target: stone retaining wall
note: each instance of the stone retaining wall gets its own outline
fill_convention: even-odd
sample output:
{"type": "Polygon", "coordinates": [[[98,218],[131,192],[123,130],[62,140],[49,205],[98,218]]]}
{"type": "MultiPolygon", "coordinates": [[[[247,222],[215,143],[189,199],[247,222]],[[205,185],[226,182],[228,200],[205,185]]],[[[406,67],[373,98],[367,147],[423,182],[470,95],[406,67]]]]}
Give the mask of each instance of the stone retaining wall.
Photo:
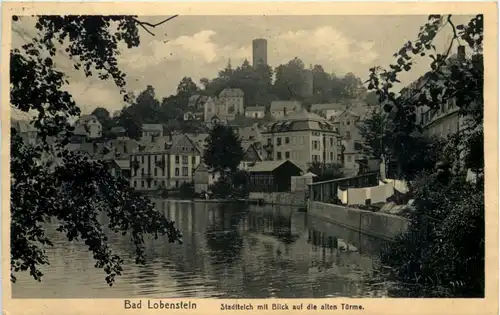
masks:
{"type": "Polygon", "coordinates": [[[386,239],[392,239],[397,235],[405,231],[409,223],[408,219],[390,214],[374,212],[350,208],[342,206],[336,205],[313,201],[309,201],[307,209],[309,215],[321,218],[331,222],[360,232],[369,235],[386,239]]]}

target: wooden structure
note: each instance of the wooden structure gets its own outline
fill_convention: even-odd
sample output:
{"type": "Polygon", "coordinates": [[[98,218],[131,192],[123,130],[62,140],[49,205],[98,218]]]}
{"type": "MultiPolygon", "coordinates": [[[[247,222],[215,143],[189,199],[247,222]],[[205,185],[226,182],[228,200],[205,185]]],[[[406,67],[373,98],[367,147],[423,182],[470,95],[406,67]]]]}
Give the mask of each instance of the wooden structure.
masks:
{"type": "Polygon", "coordinates": [[[338,198],[338,189],[339,187],[343,189],[352,188],[358,188],[369,187],[378,185],[379,176],[379,172],[373,172],[358,176],[342,178],[318,182],[315,182],[309,185],[309,195],[310,201],[329,202],[334,199],[338,198]]]}
{"type": "Polygon", "coordinates": [[[249,170],[250,192],[290,192],[291,186],[291,180],[292,176],[300,176],[302,173],[302,169],[289,160],[282,161],[264,161],[259,163],[249,170]]]}

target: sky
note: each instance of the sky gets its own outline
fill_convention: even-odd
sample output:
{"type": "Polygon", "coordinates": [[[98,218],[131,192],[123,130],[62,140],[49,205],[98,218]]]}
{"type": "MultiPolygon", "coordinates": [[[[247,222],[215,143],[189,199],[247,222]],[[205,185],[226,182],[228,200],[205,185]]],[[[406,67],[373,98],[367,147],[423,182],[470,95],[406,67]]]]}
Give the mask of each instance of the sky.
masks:
{"type": "MultiPolygon", "coordinates": [[[[268,42],[268,62],[273,68],[296,57],[302,59],[306,66],[320,64],[329,73],[334,72],[338,77],[351,72],[365,81],[368,77],[369,69],[375,65],[386,67],[394,60],[393,56],[407,41],[416,39],[420,28],[427,20],[427,16],[420,15],[350,16],[212,16],[179,16],[152,30],[155,37],[140,29],[141,44],[137,48],[129,49],[123,46],[118,60],[120,69],[127,74],[127,90],[138,94],[149,85],[153,86],[159,99],[174,94],[178,84],[184,76],[191,77],[197,84],[202,77],[212,78],[231,61],[234,68],[245,60],[252,61],[252,39],[265,38],[268,42]]],[[[70,83],[66,88],[72,95],[84,113],[88,113],[97,107],[103,107],[112,112],[121,109],[124,105],[122,97],[113,82],[100,80],[94,77],[86,78],[82,71],[73,70],[72,63],[66,55],[58,53],[55,60],[56,66],[66,74],[70,83]]],[[[13,25],[12,47],[19,47],[36,34],[33,18],[26,17],[13,25]]],[[[430,60],[426,57],[418,60],[412,71],[401,76],[402,85],[407,85],[429,70],[430,60]]],[[[452,33],[448,26],[438,34],[434,44],[439,52],[445,51],[449,44],[452,33]]],[[[138,17],[141,21],[158,22],[166,17],[138,17]]],[[[470,16],[453,16],[455,24],[467,22],[470,16]]]]}

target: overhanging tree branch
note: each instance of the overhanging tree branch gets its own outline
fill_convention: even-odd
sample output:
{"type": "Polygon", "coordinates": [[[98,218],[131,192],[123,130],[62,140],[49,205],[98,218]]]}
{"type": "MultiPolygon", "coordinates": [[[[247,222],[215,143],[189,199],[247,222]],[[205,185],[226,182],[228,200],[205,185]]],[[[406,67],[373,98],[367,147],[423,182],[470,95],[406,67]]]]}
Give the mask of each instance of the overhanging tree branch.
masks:
{"type": "Polygon", "coordinates": [[[177,17],[179,15],[174,15],[161,21],[157,23],[152,24],[152,23],[141,21],[135,18],[133,18],[133,21],[136,23],[152,36],[155,36],[155,34],[149,30],[146,26],[153,28],[154,28],[167,22],[177,17]]]}

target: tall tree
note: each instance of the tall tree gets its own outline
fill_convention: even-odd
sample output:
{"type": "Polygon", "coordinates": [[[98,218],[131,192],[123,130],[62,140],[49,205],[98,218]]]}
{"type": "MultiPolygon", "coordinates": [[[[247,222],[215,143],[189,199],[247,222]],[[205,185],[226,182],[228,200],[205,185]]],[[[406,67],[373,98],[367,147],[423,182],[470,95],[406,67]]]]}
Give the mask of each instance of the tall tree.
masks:
{"type": "Polygon", "coordinates": [[[317,103],[328,103],[331,99],[331,94],[330,96],[332,80],[330,74],[326,73],[321,65],[315,65],[312,70],[313,76],[313,98],[312,102],[317,103]]]}
{"type": "Polygon", "coordinates": [[[293,58],[295,59],[290,60],[287,64],[278,66],[275,70],[275,74],[276,76],[274,84],[274,92],[279,99],[286,100],[293,100],[302,99],[302,94],[303,88],[305,83],[303,74],[305,69],[304,63],[297,57],[293,58]]]}
{"type": "MultiPolygon", "coordinates": [[[[118,43],[124,43],[130,48],[139,46],[139,27],[149,28],[135,16],[61,15],[35,16],[38,34],[31,42],[10,51],[10,89],[12,106],[24,112],[34,111],[38,113],[33,122],[38,131],[39,142],[38,146],[26,146],[12,129],[11,148],[11,253],[10,257],[11,279],[15,281],[15,273],[28,270],[35,279],[40,280],[43,275],[38,266],[50,263],[42,246],[52,245],[52,241],[45,234],[45,222],[58,222],[57,230],[67,237],[68,241],[83,239],[96,261],[96,267],[103,269],[107,275],[105,280],[111,285],[117,275],[121,275],[123,260],[112,249],[98,219],[100,213],[108,214],[111,232],[129,234],[136,247],[136,263],[144,263],[144,236],[166,234],[171,242],[180,240],[180,233],[169,220],[155,210],[150,200],[137,194],[129,185],[127,181],[113,178],[101,162],[90,161],[84,157],[64,149],[72,132],[68,118],[80,115],[80,110],[65,87],[69,80],[56,66],[53,59],[58,50],[67,52],[76,69],[80,69],[88,76],[96,75],[101,79],[112,79],[119,88],[122,95],[126,95],[125,74],[117,67],[118,43]],[[57,157],[56,161],[41,159],[41,155],[57,157]],[[48,135],[57,137],[53,146],[47,139],[48,135]]],[[[12,23],[17,23],[20,18],[14,15],[12,23]]]]}
{"type": "Polygon", "coordinates": [[[231,127],[218,124],[211,131],[208,138],[203,159],[206,165],[213,170],[222,174],[233,173],[237,170],[239,165],[243,158],[244,154],[243,150],[241,146],[241,141],[234,131],[231,127]]]}
{"type": "Polygon", "coordinates": [[[195,82],[189,77],[183,77],[179,84],[177,88],[177,94],[184,95],[188,96],[189,97],[197,93],[199,89],[195,82]]]}

